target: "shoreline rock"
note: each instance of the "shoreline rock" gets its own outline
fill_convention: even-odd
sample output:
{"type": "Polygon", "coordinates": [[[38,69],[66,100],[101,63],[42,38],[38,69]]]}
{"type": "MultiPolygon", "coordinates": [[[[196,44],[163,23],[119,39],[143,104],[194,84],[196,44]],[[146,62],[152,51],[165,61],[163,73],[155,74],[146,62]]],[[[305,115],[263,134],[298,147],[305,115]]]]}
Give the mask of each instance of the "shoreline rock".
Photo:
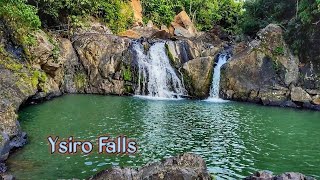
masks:
{"type": "Polygon", "coordinates": [[[177,179],[186,180],[192,179],[207,180],[211,180],[211,177],[207,170],[207,167],[205,162],[200,156],[192,154],[187,153],[174,157],[168,158],[160,162],[148,164],[137,170],[129,168],[114,168],[107,170],[103,171],[92,177],[88,180],[133,180],[146,179],[161,180],[159,179],[168,180],[179,180],[177,179]]]}
{"type": "MultiPolygon", "coordinates": [[[[207,169],[204,159],[197,155],[188,153],[174,157],[168,158],[160,162],[152,163],[146,165],[138,169],[114,167],[100,172],[93,176],[87,179],[92,180],[139,180],[143,179],[164,180],[174,180],[178,179],[185,180],[193,179],[204,180],[211,180],[215,179],[214,175],[210,175],[207,169]]],[[[290,172],[283,173],[279,175],[275,175],[270,171],[259,171],[247,177],[243,178],[243,180],[316,180],[315,178],[306,176],[300,173],[290,172]]]]}
{"type": "Polygon", "coordinates": [[[245,178],[243,179],[246,180],[316,180],[315,178],[306,176],[300,173],[292,172],[288,172],[278,175],[273,175],[273,173],[269,171],[261,171],[257,172],[252,175],[245,178]]]}

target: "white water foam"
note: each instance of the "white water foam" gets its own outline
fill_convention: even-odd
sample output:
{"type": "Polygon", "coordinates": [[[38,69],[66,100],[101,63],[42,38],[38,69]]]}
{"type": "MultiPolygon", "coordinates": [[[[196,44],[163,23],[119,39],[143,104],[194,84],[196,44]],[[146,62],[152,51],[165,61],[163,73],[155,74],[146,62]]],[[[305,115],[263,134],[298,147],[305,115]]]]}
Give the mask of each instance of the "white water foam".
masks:
{"type": "Polygon", "coordinates": [[[151,46],[146,55],[144,52],[144,48],[141,44],[137,43],[133,44],[133,49],[136,53],[136,62],[137,60],[139,70],[138,87],[136,90],[135,94],[139,97],[150,99],[160,100],[169,99],[182,99],[181,97],[187,94],[182,82],[177,75],[175,71],[172,67],[169,59],[166,53],[165,43],[161,42],[157,42],[151,46]]]}
{"type": "Polygon", "coordinates": [[[210,91],[210,97],[204,101],[211,102],[220,103],[229,102],[229,101],[221,99],[219,96],[220,89],[220,85],[221,69],[222,66],[227,63],[228,57],[228,55],[226,54],[220,54],[218,58],[218,62],[214,69],[214,71],[212,83],[210,91]]]}

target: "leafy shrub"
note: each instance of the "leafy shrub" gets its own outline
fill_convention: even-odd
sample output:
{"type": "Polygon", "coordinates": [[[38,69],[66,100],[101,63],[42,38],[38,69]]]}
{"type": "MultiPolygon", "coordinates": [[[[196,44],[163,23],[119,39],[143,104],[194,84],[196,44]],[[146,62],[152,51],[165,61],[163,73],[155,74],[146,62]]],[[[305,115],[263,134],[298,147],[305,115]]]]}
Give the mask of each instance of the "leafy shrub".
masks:
{"type": "Polygon", "coordinates": [[[130,28],[134,21],[133,16],[133,12],[132,8],[129,4],[129,3],[125,1],[113,0],[105,0],[101,3],[100,4],[100,8],[99,15],[108,26],[113,32],[118,33],[124,31],[129,28],[130,28]]]}
{"type": "Polygon", "coordinates": [[[35,40],[32,34],[32,32],[39,29],[41,25],[41,21],[37,15],[37,10],[38,9],[33,6],[25,4],[26,0],[2,0],[0,8],[0,17],[6,24],[9,28],[11,32],[18,44],[25,46],[31,45],[35,43],[35,40]]]}
{"type": "Polygon", "coordinates": [[[71,22],[73,26],[80,27],[84,26],[85,17],[94,16],[100,18],[107,23],[111,30],[112,30],[116,33],[123,31],[133,24],[133,11],[129,4],[127,0],[69,0],[54,1],[42,0],[33,0],[28,2],[33,5],[37,5],[39,8],[39,13],[42,20],[47,26],[53,27],[71,22]]]}
{"type": "Polygon", "coordinates": [[[215,25],[220,25],[231,32],[235,32],[239,29],[237,25],[240,19],[242,12],[242,3],[232,0],[179,0],[175,1],[171,0],[142,0],[143,9],[144,11],[145,21],[152,20],[155,24],[160,25],[164,24],[169,25],[172,21],[175,15],[181,11],[184,10],[189,14],[192,20],[196,25],[199,30],[207,30],[211,29],[215,25]]]}

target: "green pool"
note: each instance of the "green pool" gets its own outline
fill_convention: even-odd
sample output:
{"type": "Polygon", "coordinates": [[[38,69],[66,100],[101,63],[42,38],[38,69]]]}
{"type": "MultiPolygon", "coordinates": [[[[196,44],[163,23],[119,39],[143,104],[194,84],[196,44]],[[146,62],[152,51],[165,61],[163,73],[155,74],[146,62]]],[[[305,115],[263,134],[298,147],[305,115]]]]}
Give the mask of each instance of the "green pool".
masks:
{"type": "Polygon", "coordinates": [[[19,179],[57,179],[86,178],[102,170],[113,166],[138,167],[152,161],[156,161],[185,152],[192,152],[200,155],[206,160],[209,171],[219,179],[239,179],[257,170],[268,170],[278,173],[290,171],[296,171],[309,175],[320,177],[320,113],[318,112],[259,106],[249,104],[232,102],[224,103],[214,103],[199,101],[184,100],[170,101],[156,101],[130,97],[122,97],[83,95],[69,95],[38,105],[30,106],[21,110],[19,116],[22,128],[28,133],[29,143],[22,150],[18,151],[11,156],[8,163],[11,172],[19,179]],[[116,137],[123,134],[137,140],[139,151],[138,155],[120,155],[114,156],[95,153],[88,155],[83,154],[69,155],[50,154],[47,136],[58,136],[66,138],[72,135],[77,139],[96,141],[98,136],[106,134],[116,137]]]}

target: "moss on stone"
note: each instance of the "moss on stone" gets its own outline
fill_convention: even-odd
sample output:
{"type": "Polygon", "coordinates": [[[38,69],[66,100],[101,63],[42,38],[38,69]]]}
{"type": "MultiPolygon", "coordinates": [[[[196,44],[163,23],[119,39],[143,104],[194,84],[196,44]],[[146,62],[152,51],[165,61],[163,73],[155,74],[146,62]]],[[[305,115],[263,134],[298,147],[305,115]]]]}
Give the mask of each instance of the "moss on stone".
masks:
{"type": "Polygon", "coordinates": [[[86,75],[82,73],[76,73],[74,77],[74,81],[77,89],[81,89],[84,88],[87,82],[86,75]]]}
{"type": "Polygon", "coordinates": [[[130,93],[130,94],[134,93],[133,87],[129,85],[126,85],[125,88],[126,93],[130,93]]]}
{"type": "Polygon", "coordinates": [[[165,44],[166,53],[171,63],[171,64],[175,66],[175,59],[171,52],[170,51],[168,44],[165,44]]]}
{"type": "Polygon", "coordinates": [[[49,91],[45,88],[46,87],[45,84],[46,83],[48,78],[47,77],[46,73],[42,72],[38,70],[34,70],[32,73],[31,82],[32,85],[35,89],[38,86],[45,92],[49,91]]]}
{"type": "Polygon", "coordinates": [[[124,67],[122,71],[124,73],[122,74],[125,81],[132,81],[132,75],[131,68],[129,65],[128,67],[124,67]]]}
{"type": "Polygon", "coordinates": [[[0,65],[3,65],[5,68],[10,70],[14,72],[20,71],[23,67],[22,64],[21,64],[14,60],[8,52],[7,53],[3,46],[0,46],[0,65]]]}
{"type": "Polygon", "coordinates": [[[58,43],[57,42],[52,36],[48,35],[47,34],[49,42],[54,46],[53,50],[52,51],[53,58],[56,62],[58,60],[60,53],[60,48],[58,43]]]}
{"type": "Polygon", "coordinates": [[[285,49],[283,46],[277,46],[272,52],[274,56],[283,56],[285,52],[284,48],[285,49]]]}

